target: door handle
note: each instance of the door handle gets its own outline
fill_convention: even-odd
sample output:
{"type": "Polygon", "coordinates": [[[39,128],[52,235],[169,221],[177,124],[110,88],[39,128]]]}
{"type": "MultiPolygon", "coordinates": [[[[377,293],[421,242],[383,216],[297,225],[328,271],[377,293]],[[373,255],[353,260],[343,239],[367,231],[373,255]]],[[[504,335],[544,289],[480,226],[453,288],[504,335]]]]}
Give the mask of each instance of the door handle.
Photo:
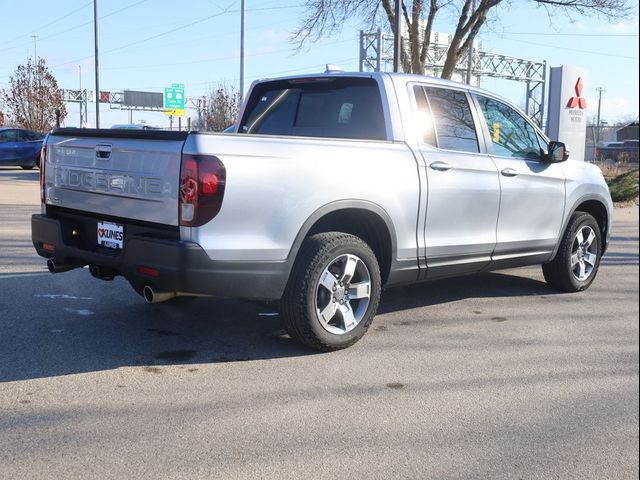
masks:
{"type": "Polygon", "coordinates": [[[446,171],[451,169],[452,167],[448,163],[440,161],[435,161],[429,165],[433,170],[442,171],[446,171]]]}
{"type": "Polygon", "coordinates": [[[508,177],[514,177],[518,175],[518,173],[512,168],[504,168],[501,172],[502,175],[508,177]]]}

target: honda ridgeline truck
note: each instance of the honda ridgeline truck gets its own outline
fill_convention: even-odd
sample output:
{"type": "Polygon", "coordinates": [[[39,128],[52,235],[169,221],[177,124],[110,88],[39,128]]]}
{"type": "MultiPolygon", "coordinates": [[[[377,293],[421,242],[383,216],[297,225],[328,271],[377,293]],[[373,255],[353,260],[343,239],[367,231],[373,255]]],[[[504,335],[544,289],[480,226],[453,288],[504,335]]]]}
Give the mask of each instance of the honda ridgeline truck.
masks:
{"type": "Polygon", "coordinates": [[[282,317],[292,338],[319,350],[334,350],[352,345],[365,334],[376,312],[383,287],[540,263],[548,284],[569,293],[586,289],[593,282],[610,237],[612,202],[600,169],[579,159],[569,159],[563,143],[550,141],[520,110],[492,93],[461,84],[423,76],[381,73],[329,73],[254,82],[231,134],[168,131],[60,129],[51,132],[42,151],[41,188],[42,212],[32,218],[32,243],[54,273],[87,266],[94,277],[108,281],[121,274],[147,302],[160,302],[179,296],[208,295],[280,301],[282,317]]]}

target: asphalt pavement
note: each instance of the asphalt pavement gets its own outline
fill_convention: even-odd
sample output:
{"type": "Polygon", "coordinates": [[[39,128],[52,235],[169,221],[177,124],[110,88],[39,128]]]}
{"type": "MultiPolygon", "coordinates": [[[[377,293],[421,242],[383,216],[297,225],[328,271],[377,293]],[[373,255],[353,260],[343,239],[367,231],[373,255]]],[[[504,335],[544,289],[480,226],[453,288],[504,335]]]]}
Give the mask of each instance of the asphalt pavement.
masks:
{"type": "Polygon", "coordinates": [[[616,209],[613,241],[593,286],[586,293],[562,294],[544,284],[540,268],[525,268],[393,289],[384,292],[379,314],[364,339],[348,350],[321,355],[298,346],[285,335],[274,307],[218,298],[200,298],[147,306],[120,277],[109,283],[93,279],[85,268],[51,276],[30,243],[30,214],[39,211],[37,172],[0,168],[0,479],[192,479],[199,478],[234,479],[619,479],[638,478],[638,416],[639,312],[638,207],[616,209]]]}

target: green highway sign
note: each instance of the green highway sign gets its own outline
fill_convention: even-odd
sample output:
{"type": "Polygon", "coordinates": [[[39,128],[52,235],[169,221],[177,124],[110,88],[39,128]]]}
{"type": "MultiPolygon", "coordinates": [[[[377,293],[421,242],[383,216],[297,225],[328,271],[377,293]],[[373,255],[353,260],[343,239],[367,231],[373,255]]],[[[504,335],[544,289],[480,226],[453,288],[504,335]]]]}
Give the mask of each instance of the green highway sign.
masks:
{"type": "Polygon", "coordinates": [[[185,106],[184,85],[175,83],[170,87],[166,87],[164,90],[164,108],[172,110],[184,110],[185,106]]]}

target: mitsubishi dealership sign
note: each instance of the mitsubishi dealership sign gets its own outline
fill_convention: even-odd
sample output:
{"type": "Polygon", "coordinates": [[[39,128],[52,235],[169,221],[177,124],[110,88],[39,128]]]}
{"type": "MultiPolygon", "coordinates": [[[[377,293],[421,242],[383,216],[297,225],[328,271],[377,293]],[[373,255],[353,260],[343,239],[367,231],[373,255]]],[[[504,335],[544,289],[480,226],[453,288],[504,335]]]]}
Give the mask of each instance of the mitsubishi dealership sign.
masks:
{"type": "Polygon", "coordinates": [[[585,160],[585,146],[587,119],[587,103],[583,95],[586,86],[587,71],[583,68],[571,66],[562,66],[550,68],[548,119],[548,125],[547,129],[549,137],[553,140],[557,140],[565,143],[570,151],[570,158],[577,160],[585,160]]]}

